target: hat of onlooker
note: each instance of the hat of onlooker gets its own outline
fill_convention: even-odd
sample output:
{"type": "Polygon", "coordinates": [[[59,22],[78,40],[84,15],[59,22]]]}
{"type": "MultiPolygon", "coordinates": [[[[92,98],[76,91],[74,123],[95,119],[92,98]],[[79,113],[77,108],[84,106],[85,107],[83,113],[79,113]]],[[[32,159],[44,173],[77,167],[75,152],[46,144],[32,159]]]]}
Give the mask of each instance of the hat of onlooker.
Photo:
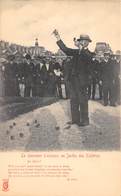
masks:
{"type": "Polygon", "coordinates": [[[109,51],[105,51],[104,54],[104,56],[111,55],[111,52],[109,51]]]}
{"type": "Polygon", "coordinates": [[[28,54],[26,54],[25,57],[27,60],[32,58],[31,57],[29,54],[28,54]]]}
{"type": "Polygon", "coordinates": [[[121,51],[119,50],[117,50],[115,55],[117,56],[121,56],[121,51]]]}

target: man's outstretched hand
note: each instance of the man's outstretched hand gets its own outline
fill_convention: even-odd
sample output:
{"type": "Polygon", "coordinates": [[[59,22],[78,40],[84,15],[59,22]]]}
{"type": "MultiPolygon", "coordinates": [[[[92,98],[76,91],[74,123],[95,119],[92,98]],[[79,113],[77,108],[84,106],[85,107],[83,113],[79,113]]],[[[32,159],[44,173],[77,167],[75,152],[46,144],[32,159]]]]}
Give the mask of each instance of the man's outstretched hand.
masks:
{"type": "Polygon", "coordinates": [[[61,39],[59,34],[57,30],[55,29],[52,34],[54,34],[55,38],[56,36],[57,41],[59,41],[61,39]]]}

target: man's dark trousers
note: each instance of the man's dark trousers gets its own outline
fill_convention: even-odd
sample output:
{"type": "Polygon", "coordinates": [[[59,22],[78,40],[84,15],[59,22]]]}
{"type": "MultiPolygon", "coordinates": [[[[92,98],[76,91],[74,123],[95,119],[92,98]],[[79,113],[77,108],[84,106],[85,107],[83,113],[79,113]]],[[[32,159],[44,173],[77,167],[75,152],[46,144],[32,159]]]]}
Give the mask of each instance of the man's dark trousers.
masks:
{"type": "Polygon", "coordinates": [[[82,123],[87,123],[89,122],[88,113],[88,101],[87,86],[85,85],[86,86],[81,86],[80,79],[81,76],[77,76],[75,77],[74,75],[73,80],[71,77],[70,88],[70,100],[71,110],[72,118],[72,122],[77,124],[81,122],[82,123]]]}
{"type": "Polygon", "coordinates": [[[113,81],[103,81],[103,95],[104,105],[108,105],[108,101],[110,101],[110,105],[115,105],[115,88],[113,83],[111,82],[113,81]]]}

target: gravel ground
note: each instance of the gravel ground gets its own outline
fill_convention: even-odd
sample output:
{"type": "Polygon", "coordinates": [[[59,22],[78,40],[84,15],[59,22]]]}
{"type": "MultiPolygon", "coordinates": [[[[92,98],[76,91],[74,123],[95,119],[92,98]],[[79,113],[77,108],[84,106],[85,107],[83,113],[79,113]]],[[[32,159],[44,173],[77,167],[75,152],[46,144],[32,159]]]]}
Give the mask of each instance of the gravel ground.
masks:
{"type": "Polygon", "coordinates": [[[16,117],[21,114],[24,114],[40,107],[42,107],[53,103],[59,100],[55,97],[3,97],[1,98],[0,96],[0,122],[1,122],[12,119],[12,118],[16,117]]]}
{"type": "Polygon", "coordinates": [[[89,101],[89,105],[90,125],[85,127],[80,127],[73,125],[69,128],[66,123],[71,119],[69,103],[69,100],[63,100],[56,103],[36,109],[28,113],[19,116],[11,120],[6,121],[1,123],[0,128],[0,151],[22,150],[27,151],[34,150],[38,151],[43,150],[88,150],[100,150],[104,151],[111,150],[120,150],[120,112],[121,106],[115,107],[109,107],[111,106],[104,107],[101,103],[94,101],[89,101]]]}

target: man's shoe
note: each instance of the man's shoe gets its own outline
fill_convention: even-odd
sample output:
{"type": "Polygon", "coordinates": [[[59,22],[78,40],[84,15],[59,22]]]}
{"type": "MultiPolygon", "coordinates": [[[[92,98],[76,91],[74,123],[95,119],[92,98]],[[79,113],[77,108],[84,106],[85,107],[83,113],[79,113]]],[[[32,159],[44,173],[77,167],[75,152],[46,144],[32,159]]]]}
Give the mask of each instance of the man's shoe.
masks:
{"type": "Polygon", "coordinates": [[[115,103],[111,103],[110,106],[116,107],[116,104],[115,103]]]}
{"type": "Polygon", "coordinates": [[[108,106],[108,104],[106,103],[104,103],[104,106],[108,106]]]}
{"type": "Polygon", "coordinates": [[[68,125],[77,124],[77,122],[72,121],[68,121],[66,124],[68,125]]]}
{"type": "Polygon", "coordinates": [[[72,123],[72,121],[70,121],[66,122],[67,125],[71,125],[72,123]]]}
{"type": "Polygon", "coordinates": [[[80,126],[88,126],[89,125],[89,121],[84,121],[86,122],[81,122],[77,125],[80,126]]]}

